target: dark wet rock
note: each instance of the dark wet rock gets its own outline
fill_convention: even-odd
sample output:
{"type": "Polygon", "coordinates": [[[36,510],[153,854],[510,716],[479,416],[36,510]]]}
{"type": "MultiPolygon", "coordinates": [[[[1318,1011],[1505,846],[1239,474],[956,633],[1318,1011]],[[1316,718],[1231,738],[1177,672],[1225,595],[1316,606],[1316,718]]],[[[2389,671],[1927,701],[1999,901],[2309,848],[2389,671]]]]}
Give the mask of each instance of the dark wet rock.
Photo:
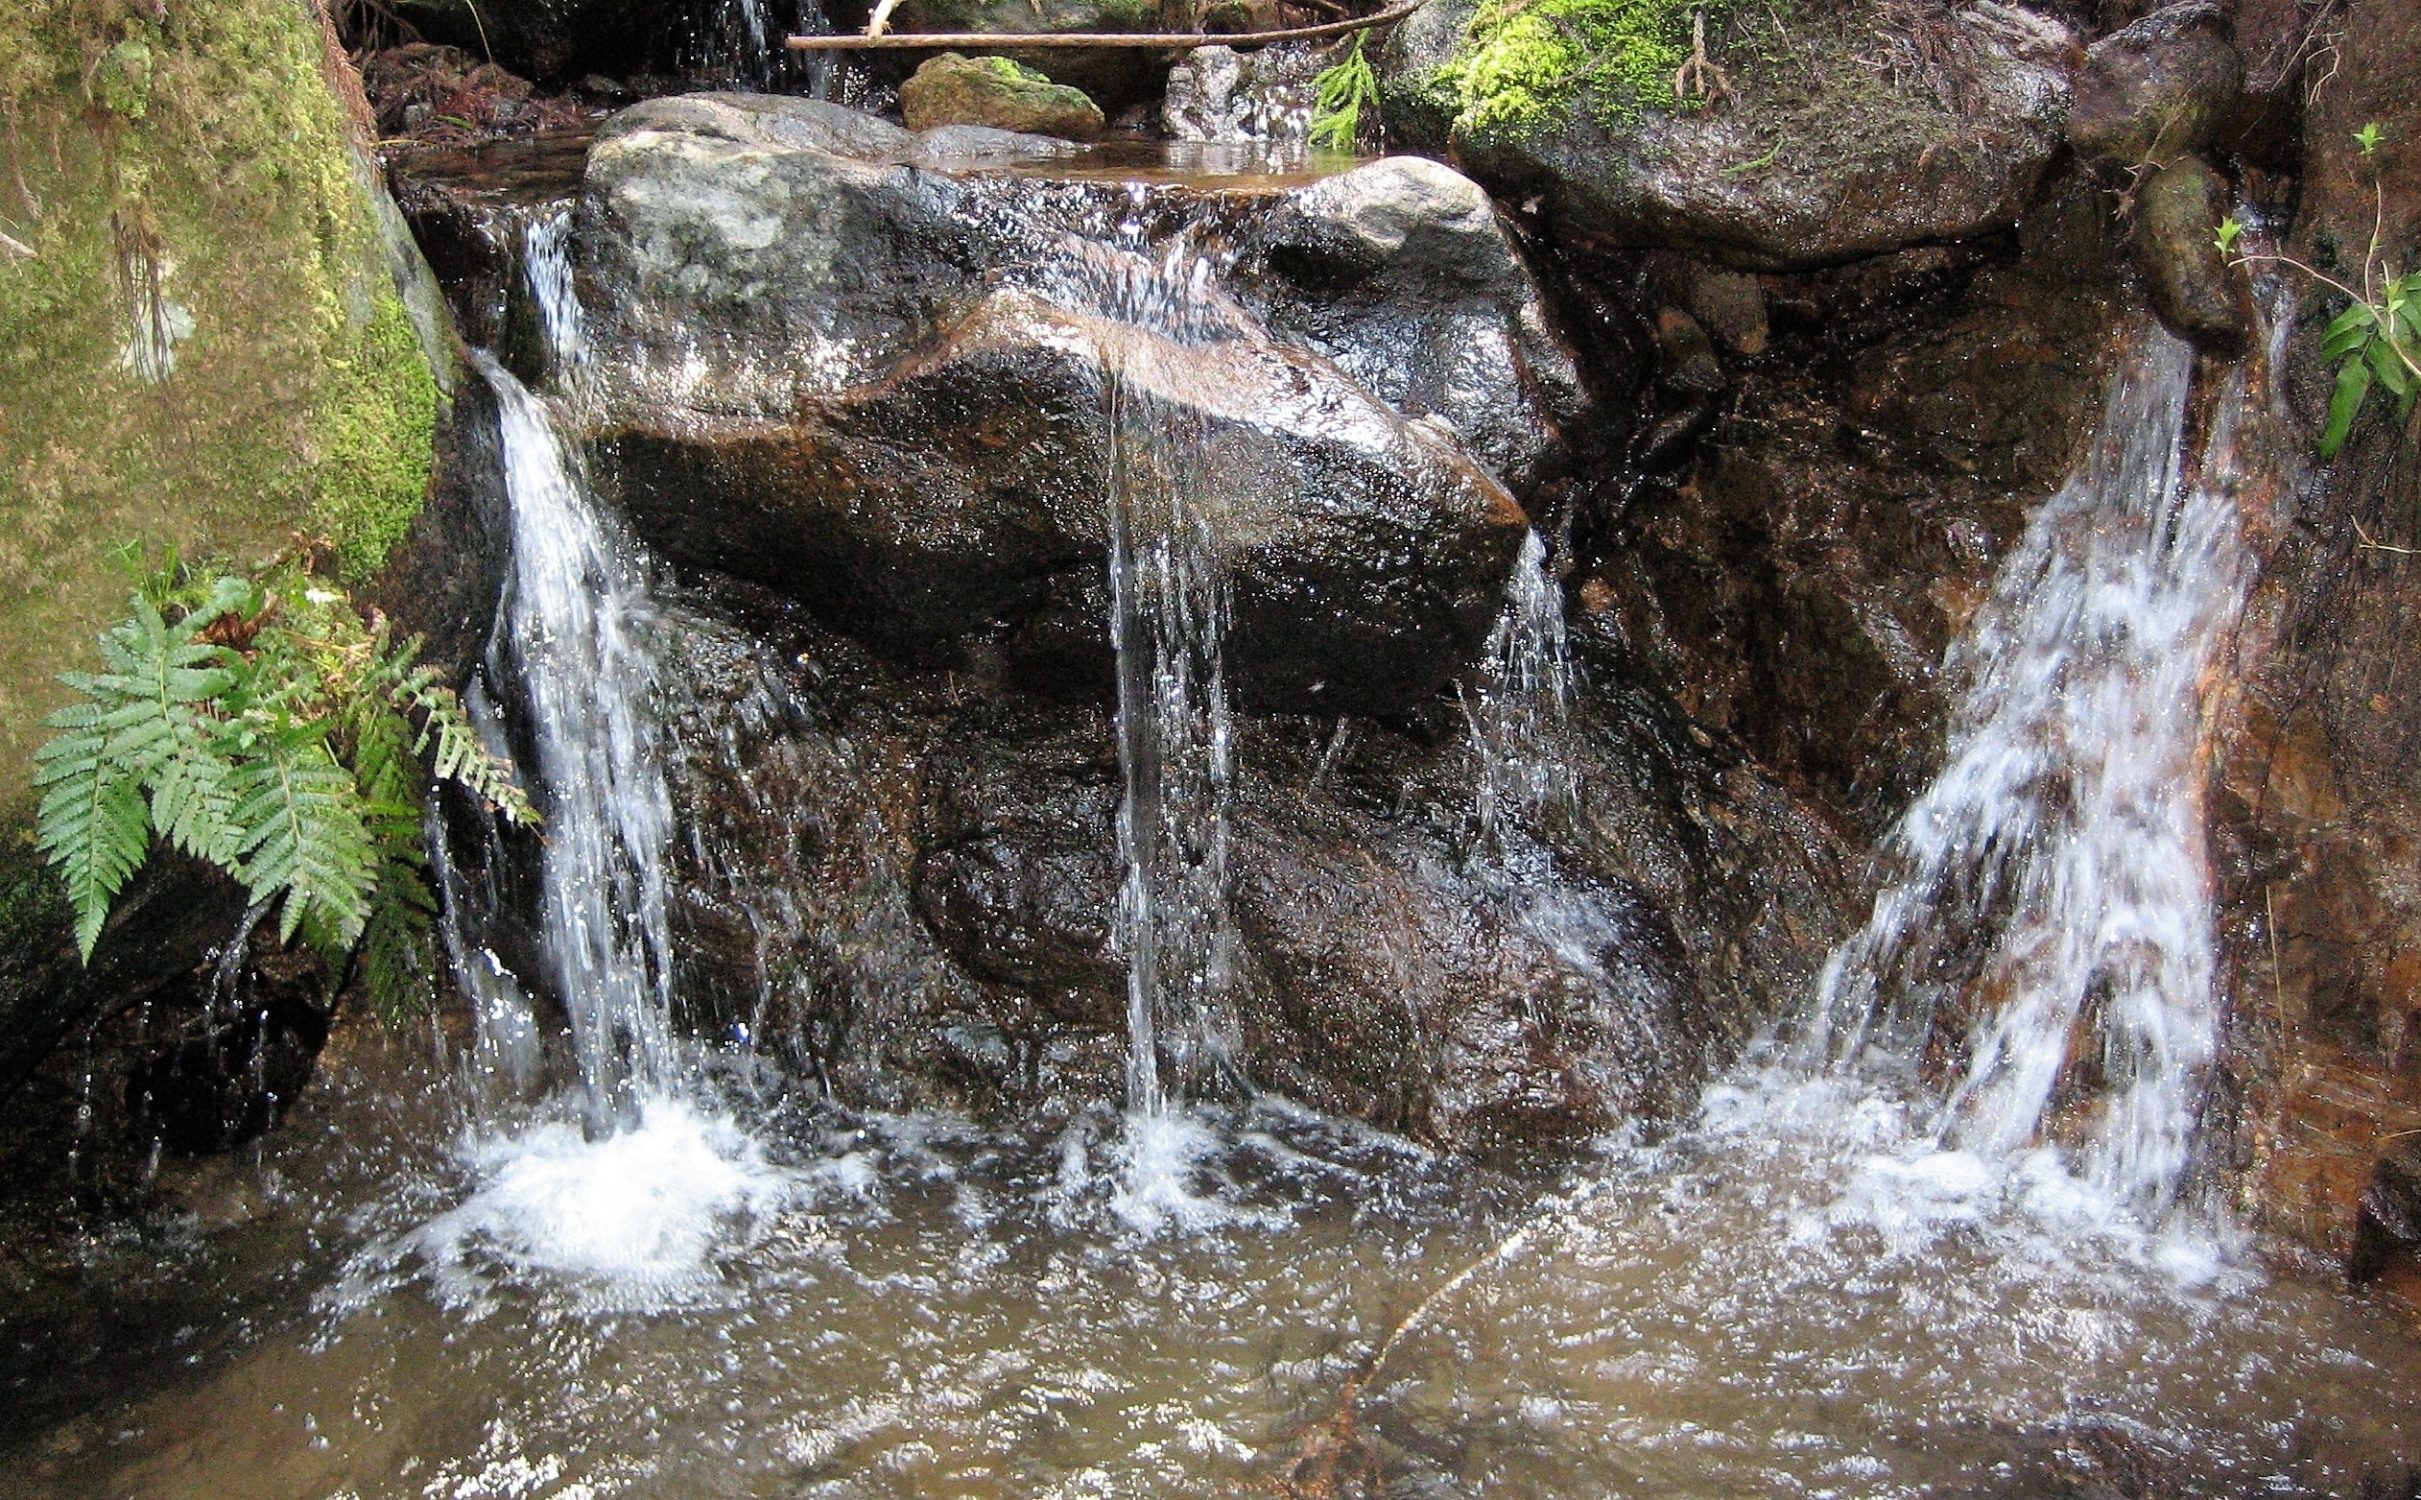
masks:
{"type": "Polygon", "coordinates": [[[2118,168],[2171,161],[2209,146],[2236,110],[2245,74],[2220,6],[2201,0],[2189,0],[2154,12],[2093,44],[2077,77],[2067,123],[2067,139],[2080,155],[2118,168]]]}
{"type": "Polygon", "coordinates": [[[1002,57],[972,58],[956,53],[946,53],[926,60],[900,88],[900,102],[908,129],[925,132],[939,127],[973,125],[1024,134],[1090,140],[1100,135],[1106,123],[1100,108],[1079,89],[1052,82],[1045,74],[1002,57]]]}
{"type": "Polygon", "coordinates": [[[1480,186],[1447,167],[1418,157],[1391,157],[1296,191],[1251,227],[1246,273],[1266,294],[1267,317],[1276,328],[1304,339],[1406,415],[1440,417],[1519,495],[1531,494],[1567,456],[1564,428],[1588,407],[1577,362],[1540,290],[1480,186]]]}
{"type": "Polygon", "coordinates": [[[2138,190],[2133,248],[2156,311],[2173,330],[2196,343],[2228,353],[2243,348],[2250,331],[2248,300],[2216,239],[2220,225],[2230,212],[2231,192],[2225,180],[2203,159],[2188,155],[2152,172],[2138,190]]]}
{"type": "Polygon", "coordinates": [[[2421,1153],[2408,1148],[2380,1158],[2371,1182],[2360,1198],[2352,1249],[2347,1262],[2348,1277],[2357,1285],[2369,1284],[2400,1268],[2409,1275],[2421,1266],[2421,1153]]]}
{"type": "MultiPolygon", "coordinates": [[[[2241,663],[2216,732],[2221,752],[2213,792],[2214,850],[2230,993],[2258,999],[2233,1010],[2219,1098],[2230,1118],[2223,1151],[2253,1219],[2280,1234],[2340,1257],[2352,1254],[2364,1193],[2421,1128],[2421,874],[2412,831],[2421,825],[2421,789],[2410,772],[2421,752],[2421,698],[2406,688],[2413,618],[2421,612],[2421,571],[2364,543],[2421,546],[2411,520],[2421,509],[2421,450],[2377,395],[2317,489],[2291,498],[2293,525],[2264,525],[2254,538],[2259,578],[2235,659],[2241,663]]],[[[2375,121],[2387,143],[2421,141],[2421,20],[2409,6],[2356,6],[2329,35],[2331,82],[2313,93],[2303,117],[2301,188],[2287,244],[2304,259],[2350,254],[2378,229],[2385,244],[2411,244],[2421,232],[2421,153],[2387,147],[2365,160],[2351,136],[2375,121]]],[[[2301,299],[2276,380],[2291,401],[2295,429],[2263,440],[2306,456],[2319,431],[2335,376],[2311,332],[2342,305],[2324,287],[2289,287],[2301,299]]],[[[2421,1307],[2421,1276],[2391,1269],[2381,1281],[2421,1307]]]]}
{"type": "Polygon", "coordinates": [[[1307,140],[1318,75],[1329,61],[1329,49],[1310,43],[1283,43],[1247,51],[1215,45],[1190,51],[1171,68],[1159,113],[1160,126],[1173,140],[1294,145],[1307,140]]]}
{"type": "Polygon", "coordinates": [[[2017,220],[2060,144],[2072,38],[2062,25],[2036,13],[1994,3],[1911,15],[1880,5],[1853,5],[1794,34],[1807,50],[1766,76],[1742,69],[1725,104],[1696,111],[1636,113],[1628,99],[1586,82],[1550,123],[1504,122],[1441,98],[1435,71],[1451,57],[1473,2],[1430,5],[1382,50],[1391,125],[1412,146],[1444,151],[1502,200],[1526,206],[1557,242],[1596,248],[1665,246],[1760,270],[1811,267],[2006,227],[2017,220]],[[1932,64],[1879,87],[1873,59],[1905,47],[1911,26],[1923,27],[1932,64]]]}
{"type": "Polygon", "coordinates": [[[1659,316],[1657,399],[1669,414],[1643,436],[1640,461],[1661,475],[1588,541],[1600,582],[1585,591],[1618,626],[1636,672],[1668,685],[1691,715],[1733,733],[1764,765],[1878,833],[1930,775],[1948,702],[1939,669],[1946,646],[1983,598],[1997,560],[2033,505],[2057,488],[2098,398],[2110,327],[2123,304],[2107,200],[2089,183],[2074,180],[2031,217],[2017,254],[1925,249],[1821,273],[1761,278],[1772,341],[1764,358],[1724,358],[1700,325],[1677,307],[1659,316]],[[1648,449],[1670,423],[1673,452],[1648,449]]]}
{"type": "Polygon", "coordinates": [[[1231,551],[1231,677],[1247,703],[1342,712],[1398,711],[1432,696],[1485,636],[1527,520],[1501,489],[1425,425],[1406,422],[1322,362],[1282,344],[1239,337],[1182,346],[1113,321],[1069,314],[1024,293],[999,292],[879,381],[799,405],[787,426],[720,431],[628,427],[605,438],[635,523],[676,558],[756,581],[805,601],[828,621],[912,655],[948,655],[996,623],[1036,613],[1051,575],[1103,567],[1111,375],[1158,403],[1167,421],[1199,433],[1208,455],[1197,500],[1231,551]]]}
{"type": "Polygon", "coordinates": [[[208,1001],[198,1006],[202,1020],[136,1066],[126,1082],[128,1112],[137,1130],[179,1153],[196,1155],[228,1150],[271,1129],[308,1083],[329,1031],[328,1012],[300,998],[245,996],[236,1001],[233,1016],[214,1016],[208,1001]]]}

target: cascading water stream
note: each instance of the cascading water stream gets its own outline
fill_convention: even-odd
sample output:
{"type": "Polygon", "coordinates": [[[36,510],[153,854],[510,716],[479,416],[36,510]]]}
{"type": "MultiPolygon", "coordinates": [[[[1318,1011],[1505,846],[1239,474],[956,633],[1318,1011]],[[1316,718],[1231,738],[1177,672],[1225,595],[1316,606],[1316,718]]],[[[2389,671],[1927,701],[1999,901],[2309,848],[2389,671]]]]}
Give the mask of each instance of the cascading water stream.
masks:
{"type": "MultiPolygon", "coordinates": [[[[785,1199],[789,1180],[715,1101],[698,1051],[675,1036],[669,866],[675,829],[664,733],[653,706],[666,675],[654,642],[661,621],[639,552],[595,506],[548,402],[482,351],[472,358],[497,400],[504,487],[511,520],[510,569],[486,670],[524,710],[545,822],[539,868],[539,938],[553,991],[565,1010],[577,1080],[577,1120],[550,1116],[471,1132],[462,1154],[481,1184],[469,1200],[409,1236],[449,1297],[474,1301],[485,1293],[476,1267],[485,1257],[574,1278],[607,1306],[652,1306],[694,1297],[716,1281],[708,1261],[730,1219],[764,1213],[785,1199]]],[[[536,1030],[521,981],[471,935],[477,903],[438,840],[450,960],[477,1013],[480,1043],[473,1065],[502,1069],[523,1093],[536,1063],[536,1030]]],[[[567,385],[580,379],[586,348],[558,218],[530,226],[525,260],[554,378],[567,385]]]]}
{"type": "Polygon", "coordinates": [[[1098,295],[1119,324],[1140,333],[1110,348],[1108,516],[1113,642],[1117,663],[1117,729],[1124,790],[1116,828],[1124,869],[1114,931],[1128,968],[1128,1181],[1120,1206],[1132,1218],[1150,1223],[1189,1200],[1182,1177],[1197,1143],[1176,1109],[1234,1062],[1234,1022],[1228,1006],[1234,943],[1227,903],[1233,738],[1222,647],[1230,611],[1223,545],[1201,501],[1208,492],[1207,446],[1195,415],[1170,398],[1178,371],[1156,357],[1161,341],[1191,338],[1210,280],[1210,264],[1181,238],[1156,255],[1142,248],[1140,228],[1131,219],[1121,235],[1128,243],[1098,295]]]}
{"type": "Polygon", "coordinates": [[[631,1109],[638,1094],[670,1089],[681,1071],[670,1028],[672,958],[665,865],[673,824],[657,726],[648,703],[658,673],[645,639],[653,609],[643,581],[584,496],[544,406],[503,368],[481,355],[478,363],[498,398],[513,535],[512,570],[491,669],[519,684],[547,800],[541,931],[556,985],[570,1016],[577,1064],[592,1116],[599,1125],[631,1109]]]}
{"type": "Polygon", "coordinates": [[[1465,695],[1464,708],[1478,767],[1477,815],[1483,840],[1494,840],[1504,819],[1537,816],[1569,801],[1574,791],[1565,743],[1574,683],[1561,591],[1548,571],[1545,544],[1535,529],[1527,534],[1507,588],[1506,604],[1490,636],[1475,687],[1465,695]]]}
{"type": "Polygon", "coordinates": [[[2157,1222],[2177,1200],[2218,1035],[2212,900],[2202,815],[2204,677],[2242,607],[2245,579],[2234,496],[2236,416],[2248,398],[2241,370],[2222,394],[2200,460],[2189,471],[2184,437],[2195,355],[2181,340],[2148,328],[2124,357],[2087,455],[2065,486],[2036,512],[1948,669],[1965,690],[1951,721],[1945,767],[1885,842],[1886,879],[1866,926],[1834,955],[1823,976],[1812,1048],[1843,1064],[1909,1059],[1966,1010],[1965,1068],[1932,1128],[1941,1147],[2010,1165],[2054,1135],[2073,1145],[2072,1167],[2112,1209],[2157,1222]]]}

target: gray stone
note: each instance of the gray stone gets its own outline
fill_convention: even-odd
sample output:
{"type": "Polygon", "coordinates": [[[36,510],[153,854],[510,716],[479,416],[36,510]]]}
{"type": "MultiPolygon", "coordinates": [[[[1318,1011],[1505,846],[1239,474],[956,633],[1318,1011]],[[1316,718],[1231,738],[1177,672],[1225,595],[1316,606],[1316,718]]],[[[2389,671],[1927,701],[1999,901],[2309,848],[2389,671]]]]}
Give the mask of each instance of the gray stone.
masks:
{"type": "Polygon", "coordinates": [[[1508,126],[1461,119],[1433,82],[1478,0],[1438,0],[1381,51],[1390,128],[1410,145],[1444,151],[1499,198],[1523,206],[1553,238],[1588,247],[1679,249],[1748,269],[1802,269],[2005,228],[2015,221],[2061,143],[2072,36],[2055,20],[1988,1],[1941,15],[1935,44],[1957,62],[1957,89],[1908,80],[1878,88],[1870,58],[1902,22],[1881,4],[1854,4],[1841,18],[1848,40],[1817,59],[1788,96],[1739,76],[1737,97],[1705,110],[1638,114],[1585,83],[1553,124],[1508,126]]]}
{"type": "Polygon", "coordinates": [[[1222,46],[1201,47],[1188,54],[1171,68],[1160,110],[1161,125],[1171,138],[1182,141],[1300,146],[1307,140],[1318,75],[1330,58],[1330,49],[1311,43],[1283,43],[1244,53],[1222,46]]]}

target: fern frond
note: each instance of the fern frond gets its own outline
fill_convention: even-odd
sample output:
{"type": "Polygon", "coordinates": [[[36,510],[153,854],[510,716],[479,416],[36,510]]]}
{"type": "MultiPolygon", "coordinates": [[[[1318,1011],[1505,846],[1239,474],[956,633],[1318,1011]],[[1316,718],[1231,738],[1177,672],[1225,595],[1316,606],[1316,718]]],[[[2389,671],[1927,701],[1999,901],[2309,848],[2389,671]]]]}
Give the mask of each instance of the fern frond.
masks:
{"type": "Polygon", "coordinates": [[[483,799],[507,820],[521,826],[535,826],[541,820],[510,761],[493,753],[481,739],[454,690],[434,681],[433,677],[417,681],[412,702],[424,714],[417,750],[435,745],[433,774],[441,780],[453,780],[483,799]]]}
{"type": "Polygon", "coordinates": [[[426,876],[427,859],[416,820],[405,819],[402,827],[410,830],[399,838],[391,836],[402,830],[392,825],[380,841],[380,866],[362,944],[360,973],[372,1005],[386,1025],[395,1026],[428,1012],[435,999],[436,959],[431,937],[437,906],[426,876]]]}
{"type": "Polygon", "coordinates": [[[113,899],[149,855],[151,824],[138,781],[129,769],[109,756],[107,734],[99,725],[98,705],[78,704],[51,715],[47,723],[66,731],[37,750],[35,786],[43,792],[37,815],[38,841],[49,861],[59,869],[73,906],[79,955],[88,962],[113,899]]]}
{"type": "Polygon", "coordinates": [[[223,662],[229,653],[193,638],[194,622],[171,626],[147,597],[139,593],[132,597],[133,614],[100,637],[107,670],[70,683],[105,705],[101,724],[108,736],[107,753],[140,776],[148,773],[157,761],[194,737],[196,722],[234,680],[223,662]]]}
{"type": "Polygon", "coordinates": [[[216,734],[195,734],[179,739],[152,767],[148,778],[152,826],[176,848],[234,873],[240,872],[242,836],[237,817],[238,774],[223,736],[216,734]]]}
{"type": "Polygon", "coordinates": [[[252,758],[241,762],[235,822],[243,831],[241,876],[257,902],[281,896],[280,941],[289,941],[309,923],[321,945],[347,950],[362,934],[376,877],[376,863],[364,805],[352,774],[335,760],[322,725],[305,722],[264,737],[252,758]]]}

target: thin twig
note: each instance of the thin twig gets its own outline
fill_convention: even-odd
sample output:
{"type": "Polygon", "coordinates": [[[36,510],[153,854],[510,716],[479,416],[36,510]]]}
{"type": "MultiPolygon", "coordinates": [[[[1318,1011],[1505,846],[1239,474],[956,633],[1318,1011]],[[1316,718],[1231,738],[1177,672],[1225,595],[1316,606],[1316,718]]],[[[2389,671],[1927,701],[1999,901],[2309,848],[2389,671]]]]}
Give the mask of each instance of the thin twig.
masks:
{"type": "Polygon", "coordinates": [[[2359,548],[2404,556],[2421,556],[2421,549],[2411,548],[2378,542],[2371,537],[2358,519],[2352,522],[2357,535],[2359,548]]]}
{"type": "Polygon", "coordinates": [[[785,46],[794,51],[908,49],[939,50],[1024,50],[1042,48],[1118,48],[1181,51],[1210,46],[1251,46],[1345,35],[1401,20],[1420,8],[1427,0],[1408,0],[1367,16],[1306,26],[1245,33],[1079,33],[1062,35],[987,33],[887,33],[877,36],[789,36],[785,46]]]}

